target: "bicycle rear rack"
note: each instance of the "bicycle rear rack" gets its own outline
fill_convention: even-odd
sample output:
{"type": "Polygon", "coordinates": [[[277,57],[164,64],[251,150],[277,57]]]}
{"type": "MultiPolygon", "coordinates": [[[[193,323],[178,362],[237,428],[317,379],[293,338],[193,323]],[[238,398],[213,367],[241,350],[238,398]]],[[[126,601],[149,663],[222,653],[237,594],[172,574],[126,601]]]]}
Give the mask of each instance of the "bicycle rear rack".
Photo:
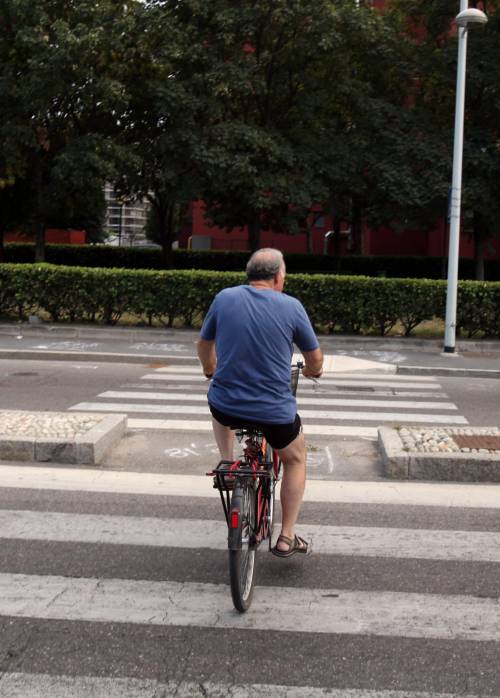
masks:
{"type": "Polygon", "coordinates": [[[219,491],[223,507],[227,525],[230,526],[230,498],[234,483],[237,478],[246,477],[262,480],[270,480],[272,476],[273,462],[265,461],[259,464],[259,468],[255,469],[250,466],[241,464],[236,467],[234,461],[221,460],[217,466],[206,475],[214,477],[214,485],[219,491]],[[225,478],[231,478],[230,482],[225,478]]]}

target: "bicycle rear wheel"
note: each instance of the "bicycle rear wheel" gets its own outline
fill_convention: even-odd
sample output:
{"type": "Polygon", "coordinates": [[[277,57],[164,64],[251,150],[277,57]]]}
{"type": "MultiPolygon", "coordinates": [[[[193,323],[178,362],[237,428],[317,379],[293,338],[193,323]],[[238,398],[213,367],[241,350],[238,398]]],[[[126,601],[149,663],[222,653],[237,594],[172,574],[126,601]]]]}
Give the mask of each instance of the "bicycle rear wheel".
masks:
{"type": "Polygon", "coordinates": [[[245,612],[250,606],[252,600],[255,577],[256,549],[256,535],[255,486],[254,481],[248,478],[239,478],[235,484],[231,502],[229,537],[228,535],[230,584],[232,597],[235,608],[241,612],[245,612]]]}

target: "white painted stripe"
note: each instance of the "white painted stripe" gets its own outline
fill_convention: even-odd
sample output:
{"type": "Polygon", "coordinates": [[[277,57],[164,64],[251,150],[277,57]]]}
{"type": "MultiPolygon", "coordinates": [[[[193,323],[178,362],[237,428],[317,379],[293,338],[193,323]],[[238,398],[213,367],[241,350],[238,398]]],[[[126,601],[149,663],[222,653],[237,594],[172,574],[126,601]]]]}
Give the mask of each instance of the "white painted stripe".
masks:
{"type": "MultiPolygon", "coordinates": [[[[0,529],[2,539],[39,540],[55,542],[80,542],[84,543],[223,550],[227,549],[227,528],[221,511],[221,520],[204,520],[182,519],[163,519],[142,517],[77,514],[15,510],[0,511],[0,529]]],[[[414,559],[500,562],[500,532],[486,532],[315,525],[301,524],[297,528],[299,534],[309,541],[313,553],[332,555],[380,557],[414,559]]]]}
{"type": "MultiPolygon", "coordinates": [[[[440,385],[435,382],[428,382],[431,380],[426,377],[426,382],[416,384],[412,382],[405,376],[403,382],[396,381],[394,376],[379,382],[375,382],[371,374],[365,378],[358,376],[354,379],[346,379],[342,373],[342,378],[334,379],[320,379],[319,386],[368,386],[403,387],[407,388],[418,387],[418,389],[434,390],[440,385]]],[[[177,381],[187,383],[191,382],[196,383],[208,383],[207,379],[202,376],[198,377],[190,375],[178,374],[147,374],[142,376],[142,380],[163,381],[168,381],[172,382],[177,381]]]]}
{"type": "Polygon", "coordinates": [[[256,587],[252,613],[238,614],[233,609],[229,588],[225,585],[174,582],[113,579],[93,579],[13,574],[0,574],[0,614],[5,616],[97,622],[143,624],[157,626],[189,626],[219,628],[258,629],[272,631],[425,638],[432,639],[482,641],[500,641],[500,606],[496,598],[485,598],[392,592],[376,592],[276,587],[256,587]]]}
{"type": "MultiPolygon", "coordinates": [[[[366,378],[372,381],[380,381],[385,382],[388,378],[387,374],[375,374],[368,372],[365,373],[361,372],[342,372],[332,375],[329,371],[328,378],[343,378],[356,380],[360,380],[366,378]]],[[[177,373],[198,375],[199,377],[203,377],[201,366],[193,367],[189,367],[181,364],[162,367],[155,370],[155,373],[177,373]]],[[[389,380],[394,381],[406,382],[411,381],[417,383],[422,382],[426,383],[431,382],[437,382],[437,378],[430,376],[419,376],[397,375],[389,374],[389,380]]],[[[308,382],[302,376],[301,381],[308,382]]],[[[320,383],[324,380],[321,378],[320,383]]]]}
{"type": "MultiPolygon", "coordinates": [[[[300,414],[302,419],[323,419],[347,421],[370,421],[379,423],[384,421],[397,423],[404,422],[459,424],[468,424],[468,420],[462,416],[435,414],[376,412],[333,411],[311,410],[301,410],[300,414]]],[[[137,413],[148,414],[185,414],[203,416],[210,415],[208,405],[153,405],[134,403],[104,403],[82,402],[68,408],[68,410],[98,412],[137,413]]]]}
{"type": "Polygon", "coordinates": [[[199,363],[195,366],[190,367],[181,364],[175,365],[163,366],[155,369],[155,373],[175,373],[190,374],[203,377],[203,369],[199,363]]]}
{"type": "MultiPolygon", "coordinates": [[[[177,431],[184,431],[201,432],[212,431],[212,426],[211,422],[199,420],[172,420],[129,418],[127,423],[129,429],[177,431]]],[[[373,440],[378,440],[378,429],[375,427],[351,426],[347,425],[315,425],[307,424],[303,424],[304,434],[312,436],[342,436],[360,438],[367,438],[373,440]]]]}
{"type": "MultiPolygon", "coordinates": [[[[316,388],[299,387],[298,396],[322,396],[331,395],[335,396],[344,395],[351,396],[356,395],[374,397],[372,396],[397,397],[407,397],[412,398],[423,397],[427,399],[434,398],[446,398],[447,394],[443,392],[425,392],[393,389],[389,390],[378,390],[374,388],[366,391],[347,388],[343,390],[335,387],[331,388],[325,388],[320,386],[316,388]]],[[[166,394],[186,394],[199,395],[206,398],[208,387],[192,385],[175,385],[167,388],[166,394]]],[[[139,391],[146,391],[157,392],[158,388],[164,387],[144,382],[146,383],[129,383],[119,386],[125,389],[136,389],[139,391]]]]}
{"type": "MultiPolygon", "coordinates": [[[[219,497],[218,492],[213,489],[209,478],[203,475],[198,476],[174,474],[115,471],[87,468],[71,468],[2,464],[0,468],[0,484],[2,488],[18,488],[44,490],[145,494],[162,496],[219,497]]],[[[306,486],[305,501],[362,504],[386,504],[416,506],[428,506],[500,509],[500,485],[404,482],[396,481],[387,482],[357,481],[308,480],[306,486]]]]}
{"type": "MultiPolygon", "coordinates": [[[[381,373],[377,374],[371,373],[369,372],[365,373],[357,371],[359,372],[341,372],[333,375],[329,373],[325,378],[339,380],[337,379],[358,380],[368,380],[371,382],[380,383],[384,383],[388,381],[393,382],[411,382],[416,384],[421,383],[429,383],[434,382],[438,388],[438,378],[431,376],[395,375],[389,375],[381,373]]],[[[323,377],[319,379],[320,385],[323,381],[323,377]]]]}
{"type": "MultiPolygon", "coordinates": [[[[432,693],[355,689],[339,689],[267,684],[225,684],[209,682],[174,682],[162,683],[153,679],[103,678],[91,676],[56,676],[41,674],[3,673],[0,683],[0,698],[94,698],[166,698],[174,696],[178,698],[220,698],[228,696],[232,698],[261,698],[267,696],[274,698],[456,698],[456,694],[432,693]]],[[[476,696],[462,694],[460,698],[481,698],[476,696]]]]}
{"type": "MultiPolygon", "coordinates": [[[[396,389],[390,390],[379,390],[359,391],[350,389],[340,390],[337,388],[321,388],[317,390],[313,389],[299,389],[297,394],[299,400],[302,395],[347,395],[351,396],[359,394],[361,396],[365,395],[381,397],[407,397],[412,398],[423,397],[427,399],[432,398],[446,398],[448,394],[441,392],[401,391],[396,389]]],[[[142,385],[137,385],[138,388],[142,388],[142,385]]],[[[126,387],[134,387],[131,384],[126,387]]],[[[151,386],[153,390],[155,386],[151,386]]]]}
{"type": "MultiPolygon", "coordinates": [[[[304,405],[347,406],[372,407],[393,407],[421,409],[442,410],[455,410],[458,408],[453,403],[445,402],[426,402],[399,400],[378,400],[358,398],[360,399],[316,398],[309,398],[298,396],[298,406],[304,405]]],[[[173,393],[167,392],[145,392],[123,391],[107,391],[98,395],[99,398],[112,399],[133,399],[156,400],[187,402],[207,402],[207,395],[199,394],[173,393]]]]}
{"type": "Polygon", "coordinates": [[[212,424],[210,421],[194,420],[176,420],[154,419],[128,418],[127,423],[128,428],[132,430],[150,430],[173,431],[190,431],[194,433],[212,431],[212,424]]]}
{"type": "Polygon", "coordinates": [[[181,373],[177,371],[175,373],[169,374],[165,374],[161,373],[147,374],[141,377],[142,380],[169,381],[197,382],[203,382],[209,385],[209,380],[205,378],[202,374],[198,375],[194,375],[188,374],[184,372],[181,373]]]}

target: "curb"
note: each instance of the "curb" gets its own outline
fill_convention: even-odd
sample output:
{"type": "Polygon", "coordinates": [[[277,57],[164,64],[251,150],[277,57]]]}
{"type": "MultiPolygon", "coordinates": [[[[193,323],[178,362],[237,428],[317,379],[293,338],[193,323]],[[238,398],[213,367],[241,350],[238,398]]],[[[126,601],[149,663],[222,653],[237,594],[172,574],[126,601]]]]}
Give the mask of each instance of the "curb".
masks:
{"type": "Polygon", "coordinates": [[[455,377],[489,378],[500,379],[500,370],[492,369],[455,368],[435,367],[421,367],[415,366],[397,365],[397,369],[396,373],[400,375],[429,375],[455,377]]]}
{"type": "MultiPolygon", "coordinates": [[[[56,438],[18,437],[0,436],[0,460],[44,463],[48,462],[87,465],[96,465],[100,463],[107,451],[117,444],[125,433],[127,426],[127,415],[121,414],[109,414],[104,417],[99,414],[99,422],[86,432],[70,440],[64,440],[56,438]]],[[[87,418],[89,413],[84,413],[87,418]]]]}
{"type": "Polygon", "coordinates": [[[500,453],[488,455],[471,453],[412,453],[404,450],[402,441],[396,429],[388,427],[378,427],[378,440],[383,462],[385,475],[393,479],[404,480],[412,480],[470,482],[500,482],[500,453]]]}

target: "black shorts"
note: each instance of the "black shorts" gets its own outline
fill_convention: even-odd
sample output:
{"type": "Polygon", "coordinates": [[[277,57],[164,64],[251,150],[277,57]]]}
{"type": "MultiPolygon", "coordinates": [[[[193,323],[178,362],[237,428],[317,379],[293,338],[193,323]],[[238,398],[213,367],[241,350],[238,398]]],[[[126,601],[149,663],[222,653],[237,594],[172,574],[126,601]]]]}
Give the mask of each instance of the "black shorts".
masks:
{"type": "Polygon", "coordinates": [[[221,412],[209,404],[210,411],[215,420],[224,426],[230,426],[236,429],[245,427],[257,429],[262,432],[270,445],[275,449],[280,450],[291,444],[301,431],[301,420],[299,414],[297,414],[293,423],[275,424],[253,422],[237,417],[233,417],[221,412]]]}

